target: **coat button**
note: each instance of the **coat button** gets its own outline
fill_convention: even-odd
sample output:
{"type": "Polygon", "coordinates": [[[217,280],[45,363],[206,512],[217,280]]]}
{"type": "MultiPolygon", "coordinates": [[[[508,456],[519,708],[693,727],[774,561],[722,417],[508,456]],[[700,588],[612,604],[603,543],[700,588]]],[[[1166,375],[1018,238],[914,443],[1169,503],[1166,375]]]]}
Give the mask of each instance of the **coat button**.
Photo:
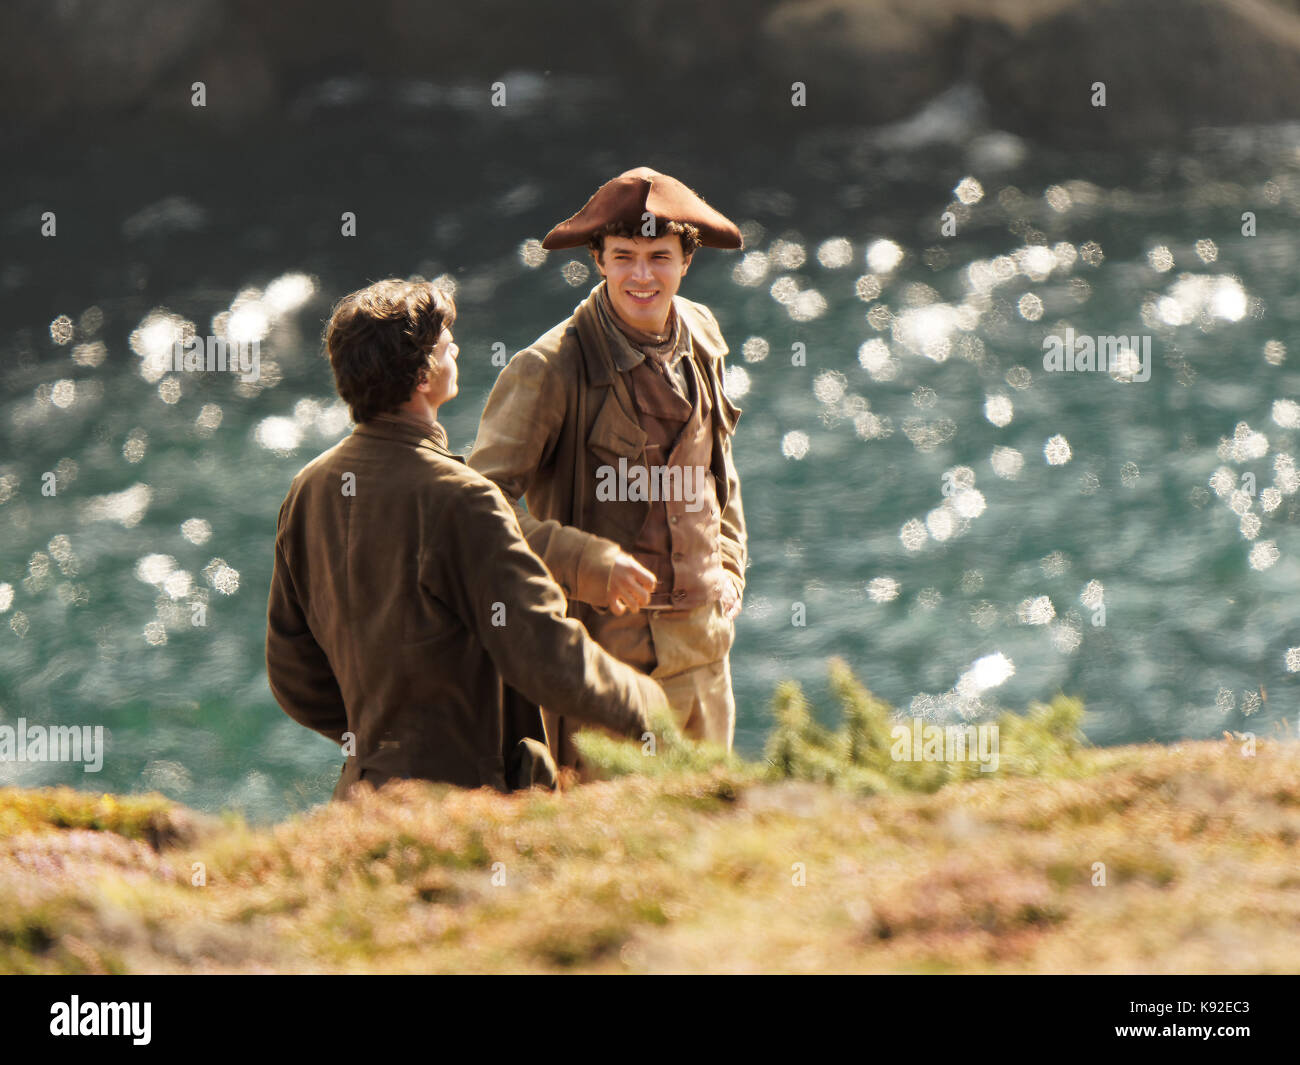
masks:
{"type": "Polygon", "coordinates": [[[685,590],[680,590],[673,593],[673,598],[678,601],[683,600],[687,594],[685,590]]]}
{"type": "Polygon", "coordinates": [[[673,552],[672,557],[673,561],[681,562],[684,558],[684,552],[673,552]]]}
{"type": "Polygon", "coordinates": [[[670,518],[670,522],[673,524],[677,524],[679,521],[679,515],[672,515],[670,518]]]}

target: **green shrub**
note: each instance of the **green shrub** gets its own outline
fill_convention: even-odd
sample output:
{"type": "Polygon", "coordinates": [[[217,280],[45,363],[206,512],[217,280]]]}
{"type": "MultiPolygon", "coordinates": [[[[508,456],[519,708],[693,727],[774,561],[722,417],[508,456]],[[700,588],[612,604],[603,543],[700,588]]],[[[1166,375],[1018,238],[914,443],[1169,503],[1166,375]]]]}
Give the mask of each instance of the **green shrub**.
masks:
{"type": "Polygon", "coordinates": [[[763,763],[749,763],[715,745],[692,742],[660,726],[654,745],[629,743],[592,732],[579,733],[576,743],[585,760],[600,776],[642,775],[656,777],[683,772],[721,772],[742,778],[795,779],[827,783],[861,794],[906,791],[929,793],[953,781],[1014,776],[1079,776],[1085,771],[1076,754],[1085,742],[1079,727],[1085,712],[1081,700],[1058,693],[1048,704],[1034,703],[1023,716],[1004,711],[998,718],[998,768],[985,771],[974,757],[946,760],[906,760],[895,757],[895,728],[912,723],[865,686],[842,658],[828,661],[830,691],[839,710],[840,727],[834,732],[819,724],[798,682],[787,678],[776,687],[772,702],[773,729],[767,738],[763,763]]]}

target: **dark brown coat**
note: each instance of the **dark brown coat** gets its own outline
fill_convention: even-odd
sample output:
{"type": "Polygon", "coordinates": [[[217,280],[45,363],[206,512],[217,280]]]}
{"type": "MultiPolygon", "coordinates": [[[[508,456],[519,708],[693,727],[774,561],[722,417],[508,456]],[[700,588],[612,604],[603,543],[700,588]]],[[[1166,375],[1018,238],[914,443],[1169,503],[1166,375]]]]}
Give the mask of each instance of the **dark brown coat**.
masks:
{"type": "Polygon", "coordinates": [[[295,477],[279,513],[265,655],[271,690],[289,717],[340,743],[347,731],[355,736],[355,756],[349,757],[335,794],[341,796],[353,781],[410,777],[507,790],[506,760],[520,738],[544,739],[538,702],[633,737],[649,728],[648,714],[665,700],[658,684],[610,656],[566,612],[565,596],[523,538],[514,511],[495,485],[448,451],[441,430],[392,414],[357,425],[351,435],[310,463],[295,477]]]}

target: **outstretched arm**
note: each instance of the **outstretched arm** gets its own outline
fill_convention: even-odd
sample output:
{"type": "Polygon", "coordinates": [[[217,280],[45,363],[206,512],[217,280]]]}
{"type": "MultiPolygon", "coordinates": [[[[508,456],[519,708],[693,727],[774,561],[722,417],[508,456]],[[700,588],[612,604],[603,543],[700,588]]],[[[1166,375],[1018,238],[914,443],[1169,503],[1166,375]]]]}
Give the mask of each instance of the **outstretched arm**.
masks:
{"type": "Polygon", "coordinates": [[[452,608],[484,645],[505,682],[530,700],[557,712],[598,724],[636,738],[651,727],[651,716],[668,705],[662,690],[655,681],[614,658],[590,637],[581,623],[565,616],[566,601],[558,585],[523,537],[511,506],[492,482],[476,479],[458,492],[421,560],[421,582],[427,591],[452,608]]]}

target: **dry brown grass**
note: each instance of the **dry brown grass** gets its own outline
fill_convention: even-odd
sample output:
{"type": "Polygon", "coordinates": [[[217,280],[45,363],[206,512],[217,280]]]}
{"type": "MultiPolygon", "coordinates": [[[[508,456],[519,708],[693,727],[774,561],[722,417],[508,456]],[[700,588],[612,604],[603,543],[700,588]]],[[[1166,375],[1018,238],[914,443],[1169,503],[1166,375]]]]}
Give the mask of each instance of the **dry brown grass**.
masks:
{"type": "Polygon", "coordinates": [[[809,781],[768,782],[734,768],[652,777],[630,775],[556,794],[501,795],[406,781],[262,830],[200,817],[155,797],[114,800],[72,791],[0,791],[0,969],[7,972],[840,971],[925,972],[1296,972],[1300,965],[1300,743],[1262,740],[1252,758],[1227,741],[1082,751],[1078,777],[982,779],[948,784],[937,792],[861,795],[809,781]],[[1105,864],[1106,886],[1093,886],[1097,862],[1105,864]],[[194,885],[195,863],[203,863],[207,884],[194,885]]]}

